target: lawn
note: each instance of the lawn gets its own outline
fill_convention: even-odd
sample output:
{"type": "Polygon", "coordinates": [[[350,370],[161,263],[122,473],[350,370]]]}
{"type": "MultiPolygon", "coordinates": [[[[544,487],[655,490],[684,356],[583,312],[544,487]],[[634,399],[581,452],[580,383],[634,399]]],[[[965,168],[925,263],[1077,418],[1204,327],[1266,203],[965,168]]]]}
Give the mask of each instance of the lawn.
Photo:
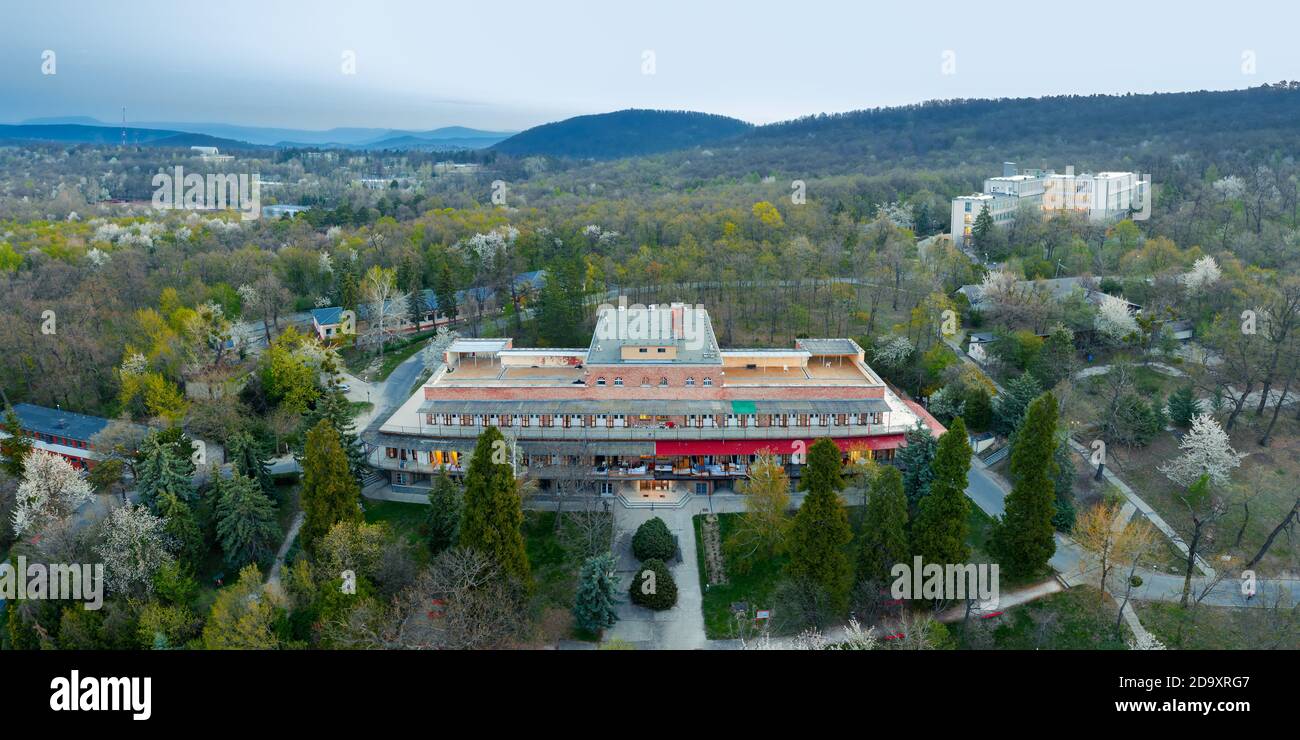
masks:
{"type": "MultiPolygon", "coordinates": [[[[777,558],[757,561],[748,573],[739,574],[729,558],[727,563],[729,582],[723,585],[704,586],[702,607],[707,635],[711,639],[726,639],[740,637],[730,604],[741,602],[748,604],[750,616],[757,609],[773,608],[773,596],[788,558],[779,555],[777,558]]],[[[987,551],[987,545],[992,533],[993,520],[972,503],[968,521],[970,528],[971,563],[993,562],[987,551]]],[[[697,543],[697,562],[701,585],[708,582],[703,545],[701,515],[693,518],[697,543]]],[[[718,514],[721,539],[724,543],[738,524],[743,514],[718,514]]],[[[858,522],[860,506],[848,506],[850,522],[858,522]]],[[[1016,583],[1003,577],[1001,585],[1015,587],[1016,583]]]]}
{"type": "Polygon", "coordinates": [[[434,336],[434,332],[424,332],[392,341],[385,348],[383,356],[379,359],[377,371],[373,373],[364,373],[377,358],[369,348],[348,347],[343,349],[341,353],[346,366],[351,373],[369,382],[376,382],[385,380],[397,366],[424,348],[428,339],[434,336]]]}
{"type": "Polygon", "coordinates": [[[364,520],[369,523],[386,522],[395,535],[406,538],[410,543],[422,550],[424,549],[424,539],[421,529],[428,515],[429,507],[423,504],[365,499],[364,504],[364,520]]]}
{"type": "Polygon", "coordinates": [[[1116,626],[1117,605],[1108,597],[1099,603],[1098,590],[1087,586],[1081,586],[1007,609],[1001,617],[985,620],[972,620],[968,625],[952,624],[952,630],[961,649],[1062,650],[1127,650],[1127,628],[1116,626]]]}
{"type": "Polygon", "coordinates": [[[1169,648],[1203,650],[1253,650],[1300,649],[1300,610],[1203,606],[1185,609],[1175,603],[1155,602],[1134,602],[1139,619],[1147,629],[1169,648]]]}
{"type": "Polygon", "coordinates": [[[354,418],[370,410],[374,407],[373,403],[366,401],[353,401],[348,403],[350,408],[349,413],[354,418]]]}
{"type": "MultiPolygon", "coordinates": [[[[1294,504],[1296,494],[1295,481],[1300,479],[1300,428],[1292,407],[1282,411],[1270,447],[1260,447],[1257,442],[1268,415],[1256,418],[1252,409],[1243,410],[1230,434],[1234,449],[1247,455],[1231,476],[1233,487],[1223,494],[1229,507],[1222,520],[1215,525],[1208,544],[1201,553],[1211,560],[1227,553],[1239,565],[1253,558],[1265,540],[1294,504]]],[[[1121,448],[1110,453],[1112,470],[1123,479],[1177,531],[1186,537],[1190,534],[1190,519],[1187,509],[1179,497],[1180,489],[1158,470],[1159,466],[1179,455],[1178,440],[1173,433],[1163,432],[1149,445],[1142,448],[1121,448]]],[[[1279,535],[1262,561],[1253,568],[1263,576],[1295,573],[1300,562],[1300,541],[1279,535]]]]}
{"type": "MultiPolygon", "coordinates": [[[[756,609],[773,608],[772,596],[781,576],[781,572],[787,560],[784,556],[756,562],[747,573],[740,575],[729,557],[727,565],[728,584],[709,586],[703,548],[702,516],[695,516],[692,521],[696,531],[697,551],[697,560],[703,592],[702,608],[707,636],[711,639],[722,639],[738,637],[736,621],[732,613],[731,604],[735,602],[747,602],[751,617],[756,609]]],[[[718,514],[721,540],[725,542],[735,528],[742,514],[718,514]]]]}

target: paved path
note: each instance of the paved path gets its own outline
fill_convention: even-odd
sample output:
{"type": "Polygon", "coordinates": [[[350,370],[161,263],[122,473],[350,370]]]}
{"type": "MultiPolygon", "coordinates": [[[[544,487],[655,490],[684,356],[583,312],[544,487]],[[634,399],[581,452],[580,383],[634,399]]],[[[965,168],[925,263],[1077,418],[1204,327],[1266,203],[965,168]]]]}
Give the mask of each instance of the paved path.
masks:
{"type": "Polygon", "coordinates": [[[279,583],[282,567],[293,542],[297,537],[306,516],[300,510],[294,517],[283,541],[278,551],[274,562],[268,574],[267,585],[275,585],[279,583]]]}
{"type": "MultiPolygon", "coordinates": [[[[1163,363],[1155,362],[1149,362],[1144,365],[1140,363],[1134,363],[1135,366],[1140,366],[1149,368],[1159,373],[1173,377],[1186,377],[1186,373],[1180,369],[1163,363]]],[[[1099,365],[1084,368],[1074,373],[1073,378],[1078,379],[1108,374],[1113,369],[1114,365],[1099,365]]]]}
{"type": "Polygon", "coordinates": [[[666,649],[687,650],[711,647],[706,636],[702,611],[702,596],[697,564],[696,543],[692,518],[702,507],[694,500],[682,509],[632,509],[617,503],[613,508],[615,536],[619,549],[630,547],[630,536],[640,524],[655,516],[661,518],[677,538],[681,552],[679,561],[670,567],[678,589],[678,604],[671,609],[658,612],[631,604],[626,595],[637,566],[629,553],[619,559],[620,592],[626,596],[617,608],[619,620],[605,635],[605,640],[618,639],[643,649],[666,649]]]}

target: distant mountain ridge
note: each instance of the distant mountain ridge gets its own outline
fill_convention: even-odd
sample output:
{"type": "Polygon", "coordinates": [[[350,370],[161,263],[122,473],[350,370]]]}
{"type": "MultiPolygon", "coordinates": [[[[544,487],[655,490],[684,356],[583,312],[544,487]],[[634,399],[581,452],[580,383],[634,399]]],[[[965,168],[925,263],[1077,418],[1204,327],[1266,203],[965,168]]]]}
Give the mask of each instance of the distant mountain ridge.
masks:
{"type": "MultiPolygon", "coordinates": [[[[377,148],[400,149],[475,149],[488,147],[511,136],[515,132],[482,130],[459,126],[448,126],[426,131],[377,128],[339,127],[323,130],[264,127],[219,123],[131,122],[130,128],[157,130],[204,135],[262,146],[372,149],[377,148]]],[[[102,121],[88,116],[30,118],[17,125],[37,126],[44,125],[78,125],[110,128],[120,131],[120,123],[102,121]]]]}
{"type": "Polygon", "coordinates": [[[608,159],[650,154],[711,144],[738,136],[753,128],[752,124],[730,117],[700,112],[628,109],[609,113],[580,116],[527,129],[493,146],[493,150],[513,156],[545,155],[578,158],[608,159]]]}
{"type": "MultiPolygon", "coordinates": [[[[77,144],[115,145],[122,143],[122,127],[96,126],[77,124],[64,124],[8,125],[0,124],[0,142],[43,142],[77,144]]],[[[267,147],[209,135],[171,130],[128,127],[125,131],[127,144],[131,146],[172,147],[211,146],[227,150],[263,149],[267,147]]]]}

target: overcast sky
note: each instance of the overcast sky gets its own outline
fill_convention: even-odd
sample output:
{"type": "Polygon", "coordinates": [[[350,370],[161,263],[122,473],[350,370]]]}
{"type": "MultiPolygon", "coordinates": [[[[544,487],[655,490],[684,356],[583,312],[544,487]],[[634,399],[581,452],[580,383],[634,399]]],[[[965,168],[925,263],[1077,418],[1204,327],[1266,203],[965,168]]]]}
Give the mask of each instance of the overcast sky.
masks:
{"type": "Polygon", "coordinates": [[[31,117],[85,115],[116,122],[126,106],[128,120],[210,122],[323,129],[342,125],[426,129],[449,125],[514,130],[572,115],[638,107],[703,110],[763,123],[802,115],[951,98],[1240,88],[1300,77],[1299,10],[1290,3],[1181,3],[1087,2],[784,1],[672,0],[463,0],[456,2],[225,0],[212,3],[141,0],[125,2],[0,0],[0,121],[13,122],[31,117]],[[43,51],[55,51],[56,74],[42,74],[43,51]],[[355,53],[355,75],[343,74],[344,52],[355,53]]]}

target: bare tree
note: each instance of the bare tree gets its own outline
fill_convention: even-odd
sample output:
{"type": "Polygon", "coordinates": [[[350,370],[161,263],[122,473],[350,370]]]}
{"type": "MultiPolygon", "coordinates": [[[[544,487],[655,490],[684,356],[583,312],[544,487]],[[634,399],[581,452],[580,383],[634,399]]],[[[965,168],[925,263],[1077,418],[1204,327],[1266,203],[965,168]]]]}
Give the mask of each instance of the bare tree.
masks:
{"type": "Polygon", "coordinates": [[[342,645],[372,649],[488,649],[508,646],[521,637],[528,623],[525,591],[521,585],[510,581],[490,557],[474,549],[454,547],[437,556],[425,571],[386,607],[364,603],[326,626],[332,640],[342,645]]]}

